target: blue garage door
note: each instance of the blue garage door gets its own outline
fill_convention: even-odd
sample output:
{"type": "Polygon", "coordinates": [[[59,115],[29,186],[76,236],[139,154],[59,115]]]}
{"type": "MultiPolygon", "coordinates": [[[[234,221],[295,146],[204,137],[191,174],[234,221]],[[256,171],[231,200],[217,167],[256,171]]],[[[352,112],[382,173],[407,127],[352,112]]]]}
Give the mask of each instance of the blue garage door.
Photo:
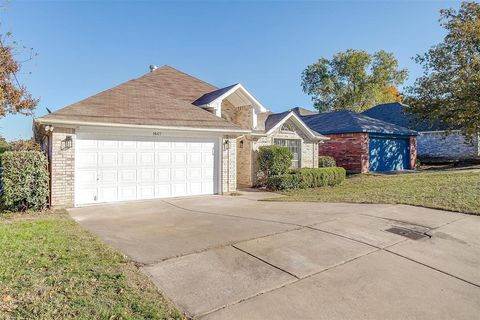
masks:
{"type": "Polygon", "coordinates": [[[381,172],[402,170],[406,169],[410,169],[409,138],[402,136],[399,137],[395,136],[375,136],[369,135],[369,167],[370,171],[377,171],[381,172]]]}

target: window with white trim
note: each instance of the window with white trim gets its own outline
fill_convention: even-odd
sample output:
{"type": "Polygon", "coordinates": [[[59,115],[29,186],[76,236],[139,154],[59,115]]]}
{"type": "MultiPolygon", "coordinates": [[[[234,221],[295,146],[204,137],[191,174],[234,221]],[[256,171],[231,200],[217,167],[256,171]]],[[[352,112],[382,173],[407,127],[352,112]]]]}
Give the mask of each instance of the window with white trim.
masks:
{"type": "Polygon", "coordinates": [[[280,146],[287,147],[289,150],[293,155],[292,163],[291,168],[299,168],[300,166],[301,143],[301,140],[297,139],[274,139],[274,144],[280,146]]]}

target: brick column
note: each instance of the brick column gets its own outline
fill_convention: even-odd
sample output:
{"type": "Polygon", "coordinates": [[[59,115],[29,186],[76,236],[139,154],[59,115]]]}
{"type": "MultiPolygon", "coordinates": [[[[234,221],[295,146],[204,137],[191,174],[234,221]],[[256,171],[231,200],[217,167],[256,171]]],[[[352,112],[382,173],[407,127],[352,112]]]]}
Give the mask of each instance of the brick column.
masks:
{"type": "Polygon", "coordinates": [[[59,128],[55,127],[51,135],[50,143],[51,153],[51,201],[52,207],[68,208],[74,206],[74,195],[75,161],[75,130],[70,128],[59,128]],[[66,145],[66,140],[67,136],[70,136],[72,140],[72,145],[69,149],[66,145]]]}
{"type": "Polygon", "coordinates": [[[410,169],[412,169],[412,170],[416,168],[417,150],[417,141],[416,136],[411,136],[410,139],[410,169]]]}
{"type": "Polygon", "coordinates": [[[234,138],[225,137],[222,140],[222,146],[220,146],[222,154],[222,193],[232,192],[236,191],[236,173],[236,139],[234,138]]]}

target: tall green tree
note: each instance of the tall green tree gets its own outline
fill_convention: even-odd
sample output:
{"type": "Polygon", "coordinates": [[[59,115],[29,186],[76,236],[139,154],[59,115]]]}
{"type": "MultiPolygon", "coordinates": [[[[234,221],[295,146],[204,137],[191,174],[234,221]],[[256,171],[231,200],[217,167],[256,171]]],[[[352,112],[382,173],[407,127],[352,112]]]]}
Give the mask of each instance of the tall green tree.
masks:
{"type": "Polygon", "coordinates": [[[458,10],[452,9],[445,9],[440,11],[440,25],[448,32],[442,42],[434,46],[426,53],[415,58],[416,62],[422,65],[425,73],[415,81],[414,85],[407,90],[408,95],[407,102],[410,106],[409,111],[413,112],[421,119],[434,123],[440,122],[447,125],[451,128],[460,128],[468,138],[480,133],[480,4],[475,2],[463,2],[458,10]]]}
{"type": "Polygon", "coordinates": [[[398,62],[394,55],[383,50],[371,54],[362,50],[349,49],[344,52],[339,52],[330,60],[322,57],[315,63],[308,66],[302,73],[302,87],[304,92],[312,97],[315,107],[319,112],[348,109],[359,112],[381,103],[400,101],[400,95],[396,87],[402,84],[408,78],[408,70],[398,68],[398,62]]]}

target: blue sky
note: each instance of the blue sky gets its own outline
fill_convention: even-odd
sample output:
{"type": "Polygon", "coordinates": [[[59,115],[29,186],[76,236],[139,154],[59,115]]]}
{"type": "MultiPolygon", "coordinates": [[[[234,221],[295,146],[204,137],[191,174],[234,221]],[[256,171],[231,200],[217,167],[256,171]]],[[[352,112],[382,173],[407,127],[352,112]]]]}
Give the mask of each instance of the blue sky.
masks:
{"type": "MultiPolygon", "coordinates": [[[[394,53],[403,68],[408,68],[410,72],[409,85],[422,72],[410,57],[423,52],[442,39],[444,33],[438,23],[438,12],[441,8],[458,7],[460,2],[436,1],[415,2],[411,1],[350,1],[327,2],[317,1],[238,1],[114,2],[66,1],[38,2],[12,1],[5,10],[0,11],[1,32],[11,31],[17,41],[34,49],[39,55],[26,64],[18,79],[28,86],[33,95],[41,99],[36,116],[46,114],[46,107],[55,110],[147,72],[150,64],[172,66],[220,87],[240,82],[272,111],[282,111],[295,106],[312,107],[311,99],[301,91],[300,78],[302,70],[320,57],[330,58],[334,53],[351,48],[372,52],[383,49],[394,53]]],[[[32,118],[9,115],[0,120],[0,133],[9,140],[31,137],[32,118]]]]}

